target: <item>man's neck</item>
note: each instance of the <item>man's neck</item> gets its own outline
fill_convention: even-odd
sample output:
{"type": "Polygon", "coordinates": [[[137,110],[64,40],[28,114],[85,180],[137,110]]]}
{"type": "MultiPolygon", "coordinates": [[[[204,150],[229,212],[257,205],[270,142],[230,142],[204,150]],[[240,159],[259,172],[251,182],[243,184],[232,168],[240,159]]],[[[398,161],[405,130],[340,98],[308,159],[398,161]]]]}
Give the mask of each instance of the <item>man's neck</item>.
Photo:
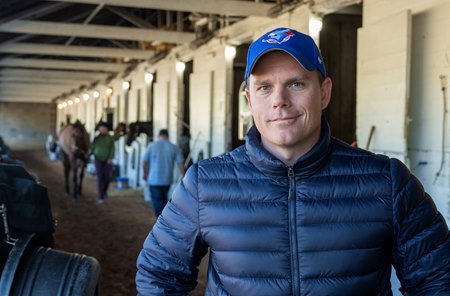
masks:
{"type": "Polygon", "coordinates": [[[280,146],[276,146],[266,142],[261,138],[261,142],[264,148],[273,155],[281,161],[288,166],[293,166],[299,158],[306,154],[306,153],[310,151],[319,140],[321,134],[318,134],[316,138],[310,140],[309,142],[302,145],[298,145],[293,147],[285,146],[287,147],[280,146]]]}

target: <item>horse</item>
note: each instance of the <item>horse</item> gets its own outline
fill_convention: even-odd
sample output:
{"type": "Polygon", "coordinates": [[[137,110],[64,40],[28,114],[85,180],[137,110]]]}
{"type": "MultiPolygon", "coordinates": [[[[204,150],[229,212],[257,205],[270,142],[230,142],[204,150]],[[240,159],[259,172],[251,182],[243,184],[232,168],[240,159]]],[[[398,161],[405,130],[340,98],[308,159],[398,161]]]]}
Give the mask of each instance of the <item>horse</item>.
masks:
{"type": "Polygon", "coordinates": [[[130,123],[129,126],[126,141],[126,146],[130,146],[133,141],[142,133],[144,133],[148,136],[150,141],[154,140],[153,139],[153,125],[151,121],[141,122],[143,121],[138,121],[136,122],[130,123]]]}
{"type": "Polygon", "coordinates": [[[75,200],[82,195],[82,183],[84,175],[84,171],[88,161],[88,151],[90,142],[89,140],[89,136],[83,124],[78,120],[73,124],[68,124],[62,127],[59,132],[58,139],[64,170],[65,182],[65,191],[66,195],[70,195],[70,189],[69,180],[70,172],[72,172],[73,189],[72,196],[75,200]]]}
{"type": "Polygon", "coordinates": [[[116,141],[121,137],[127,134],[127,127],[126,123],[122,122],[120,122],[114,130],[113,132],[113,136],[116,141]]]}

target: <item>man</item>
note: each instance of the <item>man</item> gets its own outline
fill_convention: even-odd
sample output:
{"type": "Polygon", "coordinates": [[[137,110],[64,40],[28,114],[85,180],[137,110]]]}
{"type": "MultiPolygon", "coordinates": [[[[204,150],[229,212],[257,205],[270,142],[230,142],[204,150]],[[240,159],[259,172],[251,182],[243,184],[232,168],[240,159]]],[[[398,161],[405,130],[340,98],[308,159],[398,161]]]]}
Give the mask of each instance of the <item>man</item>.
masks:
{"type": "Polygon", "coordinates": [[[197,266],[209,249],[210,254],[207,284],[205,295],[346,295],[392,295],[390,283],[391,264],[395,267],[402,286],[402,292],[408,295],[450,295],[450,237],[447,225],[418,181],[400,161],[352,147],[331,137],[329,127],[321,113],[330,101],[332,82],[328,77],[318,48],[310,37],[291,29],[281,28],[265,34],[249,47],[245,77],[247,84],[246,94],[255,123],[247,135],[246,144],[226,155],[203,161],[191,167],[147,238],[138,259],[137,288],[140,295],[185,295],[196,286],[197,266]]]}
{"type": "Polygon", "coordinates": [[[148,181],[152,204],[156,218],[160,215],[168,200],[168,194],[170,187],[174,180],[173,175],[174,165],[177,164],[182,177],[185,173],[184,160],[180,150],[173,144],[169,140],[169,135],[167,129],[161,129],[159,133],[159,140],[149,144],[143,156],[143,179],[148,181]]]}
{"type": "Polygon", "coordinates": [[[97,179],[97,194],[98,192],[97,202],[100,204],[104,203],[107,197],[107,193],[111,178],[112,168],[112,159],[114,158],[115,142],[113,137],[109,133],[109,127],[106,122],[100,121],[97,126],[99,133],[94,139],[90,147],[90,154],[93,154],[95,158],[95,167],[97,179]]]}

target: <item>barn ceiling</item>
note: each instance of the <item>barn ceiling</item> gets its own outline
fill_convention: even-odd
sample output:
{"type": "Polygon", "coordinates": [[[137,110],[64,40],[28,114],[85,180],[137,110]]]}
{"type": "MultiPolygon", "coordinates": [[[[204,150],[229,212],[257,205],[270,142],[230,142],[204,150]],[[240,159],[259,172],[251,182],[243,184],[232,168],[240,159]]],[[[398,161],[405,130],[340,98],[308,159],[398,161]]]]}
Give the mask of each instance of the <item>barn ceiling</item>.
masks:
{"type": "MultiPolygon", "coordinates": [[[[164,55],[172,48],[181,44],[200,44],[212,37],[217,30],[249,16],[274,16],[277,12],[301,4],[304,0],[69,0],[49,1],[27,0],[0,0],[0,101],[49,102],[53,99],[81,88],[103,81],[131,68],[141,61],[155,59],[164,55]]],[[[315,9],[324,11],[343,4],[361,2],[353,0],[316,0],[315,9]]]]}

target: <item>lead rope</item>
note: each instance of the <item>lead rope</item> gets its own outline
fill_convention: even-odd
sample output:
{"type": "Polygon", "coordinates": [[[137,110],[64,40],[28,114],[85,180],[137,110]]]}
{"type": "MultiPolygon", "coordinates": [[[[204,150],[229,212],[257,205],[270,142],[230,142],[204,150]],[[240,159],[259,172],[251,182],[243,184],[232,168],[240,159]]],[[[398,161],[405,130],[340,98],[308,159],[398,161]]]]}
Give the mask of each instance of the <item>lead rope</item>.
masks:
{"type": "Polygon", "coordinates": [[[5,237],[4,241],[9,244],[14,245],[17,241],[17,239],[12,238],[9,233],[9,229],[8,224],[6,212],[7,212],[6,206],[2,203],[1,205],[0,203],[0,212],[2,216],[4,228],[5,237]]]}

